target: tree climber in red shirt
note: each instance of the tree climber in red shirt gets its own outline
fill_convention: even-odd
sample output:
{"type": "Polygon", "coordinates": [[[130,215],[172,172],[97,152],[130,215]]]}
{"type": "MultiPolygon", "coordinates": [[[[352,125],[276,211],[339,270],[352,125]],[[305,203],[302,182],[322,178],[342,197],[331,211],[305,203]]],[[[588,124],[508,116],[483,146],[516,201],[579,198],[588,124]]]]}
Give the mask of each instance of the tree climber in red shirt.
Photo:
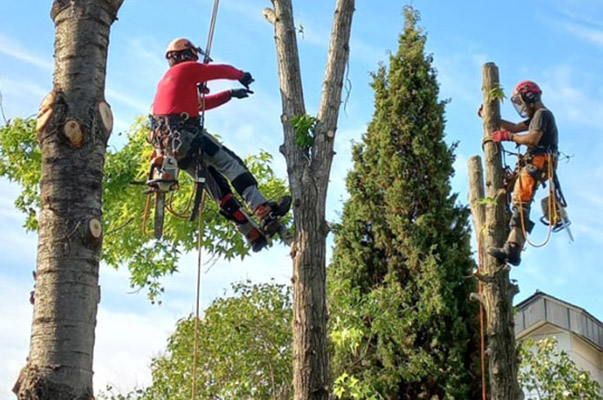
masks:
{"type": "Polygon", "coordinates": [[[221,214],[234,222],[240,232],[244,235],[254,251],[259,251],[267,245],[266,235],[271,236],[275,234],[278,228],[278,218],[287,214],[291,204],[291,196],[284,196],[276,201],[268,201],[258,189],[256,180],[236,154],[213,138],[210,134],[201,127],[199,113],[222,105],[234,98],[247,98],[251,92],[248,88],[253,81],[251,74],[225,64],[205,64],[197,62],[200,54],[204,55],[203,51],[187,39],[176,39],[169,44],[165,55],[170,67],[158,84],[152,110],[155,129],[154,143],[162,143],[169,154],[173,154],[178,163],[178,167],[184,170],[195,179],[197,167],[200,161],[207,167],[207,179],[206,188],[210,195],[219,205],[221,214]],[[216,79],[238,80],[245,88],[227,90],[209,96],[205,82],[216,79]],[[233,195],[228,181],[240,195],[259,220],[261,232],[245,213],[241,205],[233,195]],[[199,96],[199,91],[203,91],[204,96],[199,96]],[[197,159],[200,152],[201,160],[197,159]]]}

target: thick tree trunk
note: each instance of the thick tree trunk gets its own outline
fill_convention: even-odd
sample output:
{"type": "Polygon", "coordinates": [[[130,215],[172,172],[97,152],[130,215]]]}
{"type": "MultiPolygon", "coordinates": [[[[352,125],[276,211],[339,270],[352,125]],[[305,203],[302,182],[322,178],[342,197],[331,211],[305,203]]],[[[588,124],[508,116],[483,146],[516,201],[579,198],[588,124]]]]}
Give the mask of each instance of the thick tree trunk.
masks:
{"type": "Polygon", "coordinates": [[[104,99],[105,74],[110,27],[123,0],[54,0],[51,15],[56,27],[55,42],[55,69],[53,91],[41,105],[38,122],[38,138],[42,151],[41,210],[39,220],[39,232],[36,293],[29,357],[13,389],[19,399],[45,400],[80,399],[93,399],[92,367],[97,307],[101,296],[98,281],[99,263],[102,239],[101,215],[103,170],[106,144],[112,128],[112,117],[110,109],[104,99]]]}
{"type": "Polygon", "coordinates": [[[294,339],[294,400],[327,399],[329,392],[328,356],[327,349],[326,266],[326,237],[329,231],[325,218],[325,204],[330,170],[334,153],[333,148],[341,97],[345,69],[349,55],[349,42],[352,18],[355,7],[354,0],[337,0],[321,102],[313,147],[306,153],[297,146],[293,127],[290,122],[292,117],[306,115],[304,103],[294,21],[290,0],[272,0],[274,10],[267,10],[268,18],[274,25],[283,113],[281,117],[284,131],[284,145],[281,150],[286,157],[291,191],[294,202],[293,210],[296,230],[295,240],[292,251],[293,267],[294,315],[293,321],[294,339]]]}
{"type": "MultiPolygon", "coordinates": [[[[491,400],[519,400],[524,397],[517,379],[518,367],[515,344],[512,301],[519,288],[509,281],[509,267],[483,252],[488,247],[502,247],[508,233],[508,216],[506,210],[506,194],[503,185],[503,173],[500,146],[492,141],[484,141],[485,161],[485,177],[486,195],[489,200],[484,205],[479,202],[483,196],[483,186],[479,162],[479,158],[470,160],[470,200],[476,234],[480,239],[480,250],[483,254],[481,275],[477,277],[482,280],[483,287],[481,300],[486,312],[487,353],[488,357],[491,400]]],[[[483,69],[483,100],[484,137],[489,138],[494,131],[500,128],[500,111],[498,99],[493,96],[493,91],[499,88],[498,68],[492,63],[486,63],[483,69]]]]}

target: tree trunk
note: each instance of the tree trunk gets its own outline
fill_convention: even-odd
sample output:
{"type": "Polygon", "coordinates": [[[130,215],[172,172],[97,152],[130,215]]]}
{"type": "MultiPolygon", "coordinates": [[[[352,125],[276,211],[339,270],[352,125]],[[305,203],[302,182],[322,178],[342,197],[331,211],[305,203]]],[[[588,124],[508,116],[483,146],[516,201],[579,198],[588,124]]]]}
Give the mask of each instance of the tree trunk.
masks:
{"type": "MultiPolygon", "coordinates": [[[[486,195],[489,200],[485,205],[480,202],[484,194],[480,158],[472,158],[469,163],[470,185],[470,200],[476,236],[479,238],[482,268],[478,276],[483,286],[481,300],[486,313],[487,351],[491,400],[523,400],[523,393],[518,383],[517,375],[518,365],[515,344],[513,310],[512,303],[514,295],[518,292],[518,287],[509,281],[509,267],[484,252],[487,247],[502,247],[508,234],[508,215],[506,211],[506,194],[503,184],[503,172],[500,146],[490,140],[484,142],[485,162],[485,176],[486,195]]],[[[493,94],[493,90],[499,90],[498,68],[492,63],[486,63],[483,68],[483,102],[484,138],[489,138],[494,131],[500,128],[500,109],[498,100],[493,94]]]]}
{"type": "Polygon", "coordinates": [[[327,399],[329,391],[328,355],[327,351],[326,264],[326,237],[329,231],[325,216],[325,204],[330,171],[334,153],[333,148],[341,99],[344,74],[349,55],[349,42],[352,18],[355,7],[355,0],[337,0],[335,15],[314,142],[310,149],[305,151],[297,145],[291,118],[306,115],[291,0],[272,0],[274,10],[268,10],[268,18],[274,25],[283,113],[281,117],[284,131],[284,146],[280,147],[286,159],[291,192],[294,201],[295,239],[292,251],[293,267],[294,315],[293,321],[294,341],[294,400],[327,399]]]}
{"type": "Polygon", "coordinates": [[[29,357],[13,389],[19,399],[45,400],[80,399],[93,399],[92,370],[97,308],[100,297],[98,276],[102,237],[101,215],[103,170],[106,146],[112,127],[111,111],[104,98],[106,63],[110,27],[123,0],[54,0],[51,16],[55,24],[55,72],[52,92],[41,105],[37,126],[39,143],[42,150],[41,211],[39,217],[39,232],[36,292],[29,357]]]}

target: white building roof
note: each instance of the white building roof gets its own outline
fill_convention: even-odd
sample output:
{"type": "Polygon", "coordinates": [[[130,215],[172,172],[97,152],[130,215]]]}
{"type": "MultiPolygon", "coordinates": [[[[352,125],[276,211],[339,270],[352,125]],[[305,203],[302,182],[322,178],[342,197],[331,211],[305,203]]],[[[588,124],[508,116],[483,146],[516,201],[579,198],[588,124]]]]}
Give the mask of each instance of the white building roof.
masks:
{"type": "Polygon", "coordinates": [[[586,310],[537,290],[534,294],[516,305],[517,312],[515,316],[515,337],[522,337],[531,331],[541,326],[545,323],[549,323],[571,332],[579,336],[594,346],[599,351],[603,352],[603,323],[586,311],[586,310]]]}

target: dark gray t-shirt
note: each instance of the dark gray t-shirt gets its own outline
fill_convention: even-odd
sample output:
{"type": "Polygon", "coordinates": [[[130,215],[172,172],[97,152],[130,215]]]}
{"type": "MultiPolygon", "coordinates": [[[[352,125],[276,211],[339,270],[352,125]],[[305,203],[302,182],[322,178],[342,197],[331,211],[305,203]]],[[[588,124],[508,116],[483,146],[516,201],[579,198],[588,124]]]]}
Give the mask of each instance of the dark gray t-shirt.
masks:
{"type": "Polygon", "coordinates": [[[527,152],[534,155],[550,152],[556,153],[558,149],[558,131],[556,126],[555,119],[551,111],[542,107],[536,111],[533,117],[525,122],[529,127],[529,131],[541,131],[542,135],[537,145],[531,149],[527,152]]]}

